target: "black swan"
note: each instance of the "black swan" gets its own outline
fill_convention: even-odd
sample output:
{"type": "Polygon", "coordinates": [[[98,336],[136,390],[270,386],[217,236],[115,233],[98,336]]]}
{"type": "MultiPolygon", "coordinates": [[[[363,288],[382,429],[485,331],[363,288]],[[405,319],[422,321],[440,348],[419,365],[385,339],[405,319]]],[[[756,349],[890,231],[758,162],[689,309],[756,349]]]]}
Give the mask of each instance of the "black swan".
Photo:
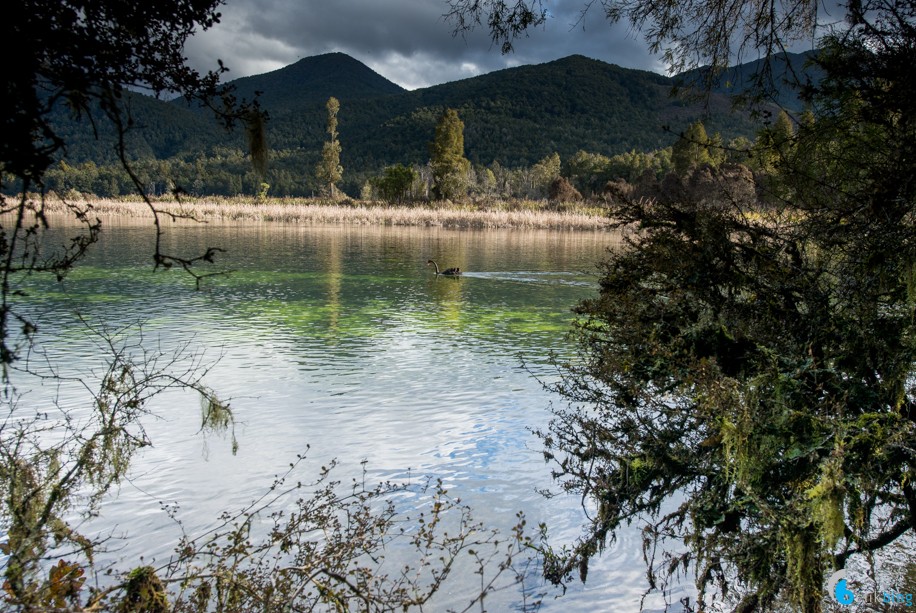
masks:
{"type": "Polygon", "coordinates": [[[427,261],[427,265],[432,264],[435,266],[435,274],[438,275],[453,276],[457,276],[461,274],[460,268],[456,267],[448,268],[442,271],[440,271],[438,264],[433,260],[431,259],[427,261]]]}

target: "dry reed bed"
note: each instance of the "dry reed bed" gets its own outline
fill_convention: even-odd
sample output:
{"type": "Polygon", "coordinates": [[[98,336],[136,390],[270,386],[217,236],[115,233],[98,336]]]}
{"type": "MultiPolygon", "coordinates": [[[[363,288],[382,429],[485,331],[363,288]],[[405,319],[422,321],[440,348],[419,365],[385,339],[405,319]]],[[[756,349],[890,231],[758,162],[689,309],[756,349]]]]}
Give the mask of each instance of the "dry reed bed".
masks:
{"type": "MultiPolygon", "coordinates": [[[[539,210],[473,210],[421,207],[397,207],[298,202],[290,203],[263,203],[201,200],[191,202],[155,201],[154,206],[164,214],[202,221],[233,223],[260,222],[272,222],[290,224],[337,224],[409,226],[432,226],[450,228],[476,228],[485,229],[500,228],[586,230],[603,230],[609,228],[611,220],[605,217],[582,213],[539,210]]],[[[152,211],[143,201],[91,200],[93,215],[141,219],[152,219],[152,211]]],[[[49,213],[67,212],[62,203],[51,200],[45,206],[49,213]]]]}

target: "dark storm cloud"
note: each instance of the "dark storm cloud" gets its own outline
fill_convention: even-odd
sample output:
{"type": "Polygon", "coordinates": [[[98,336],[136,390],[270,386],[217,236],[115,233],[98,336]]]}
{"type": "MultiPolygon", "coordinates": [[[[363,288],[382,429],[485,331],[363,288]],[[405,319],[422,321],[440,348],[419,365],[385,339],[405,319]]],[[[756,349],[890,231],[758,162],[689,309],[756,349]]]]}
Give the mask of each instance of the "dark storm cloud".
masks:
{"type": "Polygon", "coordinates": [[[210,31],[197,36],[188,44],[187,53],[194,66],[201,69],[213,68],[220,57],[230,68],[229,79],[275,70],[305,57],[336,51],[347,53],[366,64],[387,78],[411,89],[469,77],[514,65],[542,63],[574,54],[579,54],[627,67],[660,71],[662,67],[657,58],[650,55],[643,39],[629,31],[625,25],[610,26],[599,11],[590,12],[580,20],[581,0],[554,3],[552,17],[546,26],[532,30],[527,37],[517,41],[514,54],[502,55],[483,28],[463,36],[452,36],[453,26],[442,18],[448,7],[444,0],[230,0],[222,7],[223,21],[210,31]]]}

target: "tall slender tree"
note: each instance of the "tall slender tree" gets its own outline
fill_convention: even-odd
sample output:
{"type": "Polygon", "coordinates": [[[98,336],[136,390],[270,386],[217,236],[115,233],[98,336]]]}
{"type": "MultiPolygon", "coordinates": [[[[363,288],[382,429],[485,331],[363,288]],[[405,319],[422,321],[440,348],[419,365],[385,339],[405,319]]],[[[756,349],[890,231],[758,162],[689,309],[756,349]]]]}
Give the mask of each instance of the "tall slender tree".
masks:
{"type": "Polygon", "coordinates": [[[333,96],[328,99],[326,104],[327,114],[327,132],[330,138],[323,144],[322,155],[316,170],[316,175],[323,189],[326,187],[328,195],[332,198],[336,198],[336,183],[340,181],[343,175],[343,168],[340,162],[341,145],[338,139],[337,127],[338,123],[337,116],[340,106],[339,101],[333,96]]]}

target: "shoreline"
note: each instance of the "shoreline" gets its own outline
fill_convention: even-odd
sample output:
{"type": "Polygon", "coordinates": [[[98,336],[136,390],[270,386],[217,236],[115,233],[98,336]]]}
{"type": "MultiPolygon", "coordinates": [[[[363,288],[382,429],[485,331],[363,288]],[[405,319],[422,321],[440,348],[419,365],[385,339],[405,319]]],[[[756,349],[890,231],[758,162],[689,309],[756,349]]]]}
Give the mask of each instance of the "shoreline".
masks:
{"type": "MultiPolygon", "coordinates": [[[[153,204],[160,213],[160,221],[181,223],[212,222],[231,224],[254,223],[274,223],[300,225],[363,225],[435,227],[454,229],[525,229],[581,231],[612,231],[613,220],[596,212],[584,211],[549,211],[533,202],[511,203],[498,202],[479,209],[475,205],[427,206],[391,206],[379,203],[346,202],[336,203],[314,199],[269,200],[262,203],[245,199],[190,198],[186,200],[153,200],[153,204]]],[[[83,198],[69,204],[89,208],[91,216],[128,221],[152,221],[153,214],[148,205],[140,199],[124,200],[83,198]]],[[[61,200],[53,197],[45,201],[45,212],[56,217],[73,214],[61,200]]]]}

